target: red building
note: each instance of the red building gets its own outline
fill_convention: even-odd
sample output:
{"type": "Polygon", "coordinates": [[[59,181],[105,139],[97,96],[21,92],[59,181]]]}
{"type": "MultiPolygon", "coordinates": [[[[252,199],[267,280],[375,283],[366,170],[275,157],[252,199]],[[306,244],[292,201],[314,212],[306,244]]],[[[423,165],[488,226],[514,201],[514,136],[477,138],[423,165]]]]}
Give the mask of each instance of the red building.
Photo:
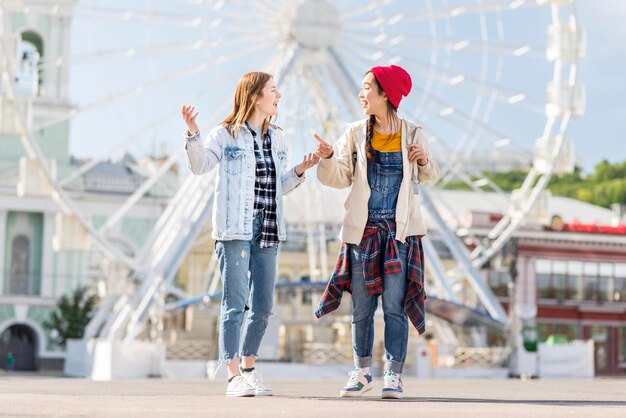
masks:
{"type": "MultiPolygon", "coordinates": [[[[491,288],[508,310],[512,295],[516,304],[536,308],[535,322],[540,342],[594,339],[595,369],[597,375],[626,375],[626,227],[623,220],[612,211],[567,198],[552,197],[547,200],[542,217],[531,219],[515,233],[514,237],[484,271],[491,288]],[[510,268],[514,259],[515,269],[510,268]]],[[[489,194],[490,203],[473,192],[442,191],[440,198],[446,202],[445,207],[455,209],[445,214],[459,220],[456,227],[464,229],[468,237],[483,237],[502,216],[497,210],[500,195],[489,194]]],[[[506,206],[506,200],[500,204],[506,206]]]]}

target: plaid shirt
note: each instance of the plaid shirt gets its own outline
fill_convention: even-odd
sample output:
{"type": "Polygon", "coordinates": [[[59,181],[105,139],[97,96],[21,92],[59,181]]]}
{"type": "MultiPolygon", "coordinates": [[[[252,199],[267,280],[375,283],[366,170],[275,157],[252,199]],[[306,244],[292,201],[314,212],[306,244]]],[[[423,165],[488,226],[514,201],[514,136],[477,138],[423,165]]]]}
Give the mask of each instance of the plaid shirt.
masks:
{"type": "MultiPolygon", "coordinates": [[[[360,246],[362,251],[363,267],[366,287],[370,295],[379,295],[383,292],[382,269],[387,274],[402,272],[402,266],[395,237],[396,221],[367,222],[360,246]]],[[[404,311],[420,335],[425,331],[425,314],[424,303],[426,298],[423,269],[424,263],[423,248],[421,242],[421,236],[408,236],[407,271],[406,280],[408,281],[404,304],[404,311]]],[[[321,298],[315,314],[318,318],[337,309],[341,302],[343,291],[351,292],[350,258],[348,251],[348,246],[344,241],[334,271],[321,298]]]]}
{"type": "Polygon", "coordinates": [[[276,172],[271,149],[271,138],[269,130],[265,133],[262,141],[263,147],[260,151],[256,138],[257,133],[248,126],[248,128],[253,137],[255,157],[256,162],[255,183],[254,214],[263,211],[263,219],[259,236],[259,244],[261,248],[273,247],[279,243],[277,220],[276,187],[276,172]]]}

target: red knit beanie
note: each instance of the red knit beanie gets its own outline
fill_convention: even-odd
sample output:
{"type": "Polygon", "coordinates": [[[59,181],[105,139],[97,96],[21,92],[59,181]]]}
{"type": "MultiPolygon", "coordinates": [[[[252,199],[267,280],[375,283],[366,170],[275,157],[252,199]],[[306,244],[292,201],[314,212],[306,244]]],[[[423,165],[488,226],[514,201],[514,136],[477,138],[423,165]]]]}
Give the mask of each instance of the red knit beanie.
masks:
{"type": "Polygon", "coordinates": [[[388,66],[376,66],[371,69],[378,82],[386,94],[388,99],[393,106],[397,109],[403,96],[406,97],[410,92],[412,87],[412,83],[410,75],[404,69],[399,66],[393,65],[388,66]]]}

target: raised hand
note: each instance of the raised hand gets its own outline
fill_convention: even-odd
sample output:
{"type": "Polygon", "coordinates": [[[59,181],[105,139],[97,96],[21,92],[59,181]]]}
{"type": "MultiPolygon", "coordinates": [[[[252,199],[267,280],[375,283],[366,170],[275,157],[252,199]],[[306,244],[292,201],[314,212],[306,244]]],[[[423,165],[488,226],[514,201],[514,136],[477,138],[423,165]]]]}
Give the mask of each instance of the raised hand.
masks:
{"type": "Polygon", "coordinates": [[[320,158],[327,159],[333,156],[333,149],[331,145],[330,145],[320,137],[318,135],[314,133],[313,135],[316,140],[318,143],[315,150],[315,154],[320,158]]]}
{"type": "Polygon", "coordinates": [[[407,149],[408,147],[409,154],[408,156],[410,163],[416,162],[420,165],[426,165],[428,162],[428,157],[423,147],[418,144],[408,144],[407,149]]]}
{"type": "Polygon", "coordinates": [[[320,159],[318,155],[311,153],[305,155],[302,162],[295,167],[296,176],[301,177],[304,172],[318,163],[320,159]]]}
{"type": "Polygon", "coordinates": [[[182,116],[188,128],[188,135],[192,135],[200,131],[195,121],[195,120],[199,113],[195,111],[195,106],[189,106],[183,105],[182,110],[182,116]]]}

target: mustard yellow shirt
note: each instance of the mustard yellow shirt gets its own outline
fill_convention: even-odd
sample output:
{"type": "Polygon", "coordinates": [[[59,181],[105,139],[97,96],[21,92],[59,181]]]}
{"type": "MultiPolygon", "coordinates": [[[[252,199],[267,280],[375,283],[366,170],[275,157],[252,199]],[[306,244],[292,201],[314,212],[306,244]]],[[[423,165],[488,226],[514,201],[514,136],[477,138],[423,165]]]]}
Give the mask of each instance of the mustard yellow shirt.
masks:
{"type": "Polygon", "coordinates": [[[392,134],[382,134],[374,129],[372,137],[372,145],[375,150],[382,152],[397,152],[401,151],[401,130],[392,134]]]}

